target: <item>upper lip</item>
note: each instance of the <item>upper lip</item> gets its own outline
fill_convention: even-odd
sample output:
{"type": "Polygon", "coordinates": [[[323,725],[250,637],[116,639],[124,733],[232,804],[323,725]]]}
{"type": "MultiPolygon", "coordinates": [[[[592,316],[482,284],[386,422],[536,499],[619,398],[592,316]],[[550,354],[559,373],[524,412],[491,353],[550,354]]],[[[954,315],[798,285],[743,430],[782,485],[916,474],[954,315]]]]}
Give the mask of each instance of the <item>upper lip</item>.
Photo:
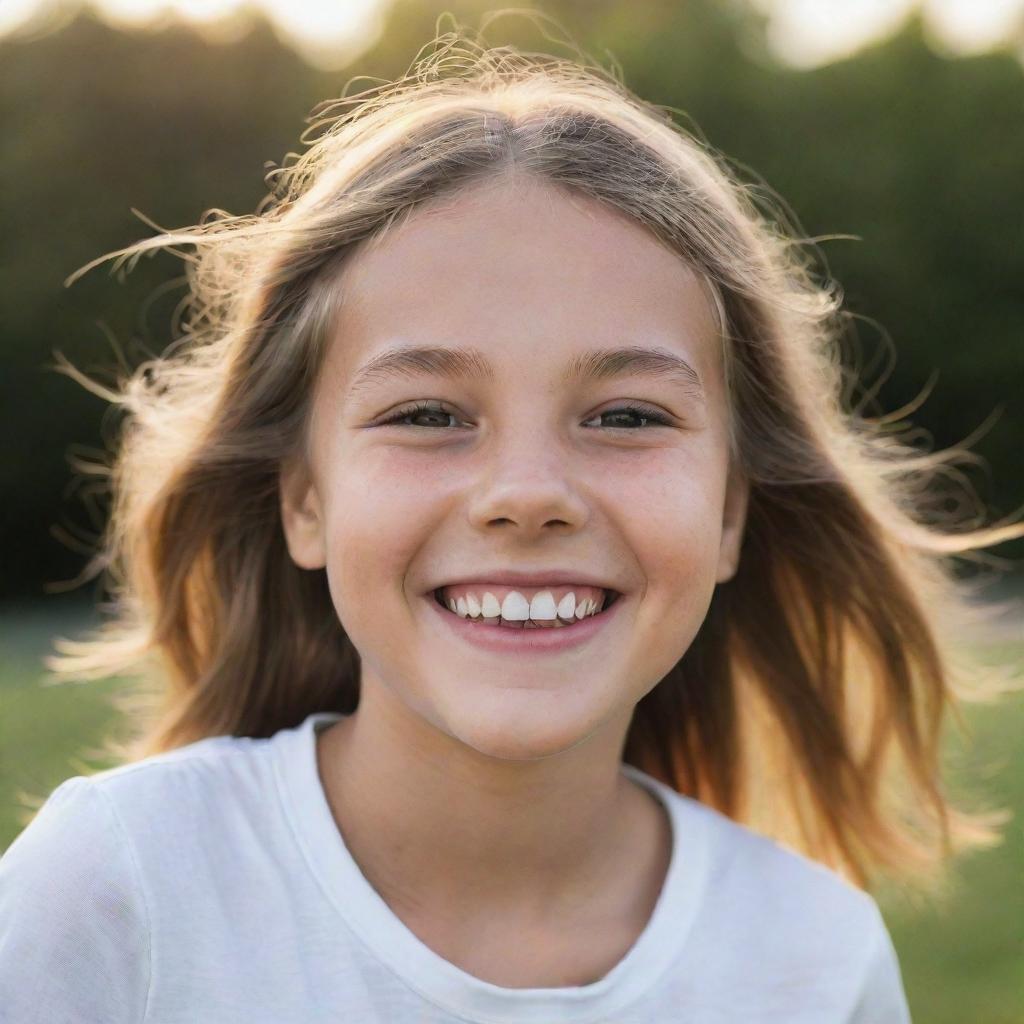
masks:
{"type": "Polygon", "coordinates": [[[507,569],[484,573],[478,571],[464,576],[454,576],[446,582],[437,584],[432,590],[437,590],[444,587],[468,584],[493,584],[505,586],[562,586],[576,584],[604,589],[617,593],[621,592],[603,580],[588,572],[557,568],[548,570],[530,572],[507,569]]]}

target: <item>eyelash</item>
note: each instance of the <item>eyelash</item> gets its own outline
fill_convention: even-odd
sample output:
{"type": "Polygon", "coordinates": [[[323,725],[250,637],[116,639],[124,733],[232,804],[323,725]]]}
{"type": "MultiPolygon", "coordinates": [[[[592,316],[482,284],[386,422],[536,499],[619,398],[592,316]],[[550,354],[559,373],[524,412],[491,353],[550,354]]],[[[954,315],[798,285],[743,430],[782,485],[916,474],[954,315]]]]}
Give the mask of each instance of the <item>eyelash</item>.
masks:
{"type": "MultiPolygon", "coordinates": [[[[651,422],[654,426],[672,426],[671,421],[664,415],[650,408],[632,403],[625,403],[611,409],[604,410],[597,415],[601,416],[624,412],[632,413],[651,422]]],[[[399,424],[399,420],[415,416],[422,412],[429,412],[447,415],[456,415],[442,408],[433,407],[425,403],[417,403],[416,405],[399,410],[378,424],[379,426],[392,425],[405,425],[412,426],[412,424],[399,424]]],[[[606,429],[633,431],[648,428],[618,427],[611,427],[606,429]]],[[[420,429],[447,429],[442,427],[428,427],[420,429]]]]}

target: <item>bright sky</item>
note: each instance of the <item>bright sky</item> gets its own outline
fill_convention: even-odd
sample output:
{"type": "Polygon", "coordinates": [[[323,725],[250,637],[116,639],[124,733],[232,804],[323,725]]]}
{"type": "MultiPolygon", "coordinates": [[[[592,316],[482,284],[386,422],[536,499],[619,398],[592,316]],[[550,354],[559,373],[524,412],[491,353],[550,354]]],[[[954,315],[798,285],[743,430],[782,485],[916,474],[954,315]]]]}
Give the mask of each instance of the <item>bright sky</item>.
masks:
{"type": "MultiPolygon", "coordinates": [[[[750,0],[769,15],[770,41],[777,55],[797,67],[812,67],[849,54],[897,27],[912,7],[921,6],[936,46],[957,54],[980,52],[1011,37],[1024,63],[1024,0],[750,0]]],[[[381,14],[388,0],[249,0],[252,5],[264,9],[283,40],[297,49],[313,64],[328,70],[339,69],[376,39],[383,25],[381,14]]],[[[113,24],[121,26],[152,26],[176,17],[187,18],[213,39],[229,40],[244,32],[246,21],[237,15],[245,0],[0,0],[0,35],[34,22],[65,18],[79,6],[91,6],[113,24]]]]}

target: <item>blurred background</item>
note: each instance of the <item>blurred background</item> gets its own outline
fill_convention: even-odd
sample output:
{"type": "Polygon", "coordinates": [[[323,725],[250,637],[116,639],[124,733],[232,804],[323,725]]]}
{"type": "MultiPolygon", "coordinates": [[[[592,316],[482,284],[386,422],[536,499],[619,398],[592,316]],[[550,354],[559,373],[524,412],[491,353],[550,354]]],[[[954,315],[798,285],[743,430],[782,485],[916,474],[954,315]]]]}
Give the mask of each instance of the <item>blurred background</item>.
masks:
{"type": "MultiPolygon", "coordinates": [[[[74,635],[97,619],[98,582],[79,579],[108,511],[102,481],[75,472],[75,456],[98,457],[115,442],[117,423],[101,399],[49,368],[57,350],[92,377],[112,384],[119,360],[134,365],[171,341],[171,315],[184,293],[183,265],[161,253],[118,280],[104,264],[65,289],[64,278],[91,259],[163,229],[192,224],[209,208],[251,213],[268,190],[263,176],[300,143],[308,113],[323,98],[403,74],[446,11],[472,28],[499,3],[409,0],[261,0],[95,0],[94,4],[0,0],[0,353],[0,415],[7,441],[0,449],[3,572],[0,576],[0,851],[21,831],[25,793],[46,794],[67,776],[104,766],[91,747],[116,724],[108,702],[121,680],[46,687],[40,659],[54,634],[74,635]]],[[[677,119],[725,154],[742,179],[782,201],[800,236],[814,240],[821,273],[839,280],[864,353],[863,369],[883,411],[922,401],[909,415],[924,449],[966,443],[979,459],[962,470],[979,497],[974,526],[1020,513],[1024,490],[1024,0],[547,0],[539,7],[602,63],[617,62],[627,86],[648,101],[677,108],[677,119]]],[[[942,908],[915,909],[884,893],[880,901],[895,942],[915,1024],[1023,1024],[1024,1008],[1024,701],[1018,693],[995,707],[968,708],[969,736],[949,734],[950,788],[971,793],[967,807],[1014,809],[1005,844],[964,862],[954,894],[942,908]]],[[[486,42],[568,55],[526,18],[503,16],[489,25],[486,42]]],[[[991,550],[990,569],[1014,568],[988,597],[1019,596],[1024,545],[1017,541],[991,550]]],[[[1005,644],[972,653],[1024,663],[1024,621],[1017,612],[1004,617],[1005,644]]]]}

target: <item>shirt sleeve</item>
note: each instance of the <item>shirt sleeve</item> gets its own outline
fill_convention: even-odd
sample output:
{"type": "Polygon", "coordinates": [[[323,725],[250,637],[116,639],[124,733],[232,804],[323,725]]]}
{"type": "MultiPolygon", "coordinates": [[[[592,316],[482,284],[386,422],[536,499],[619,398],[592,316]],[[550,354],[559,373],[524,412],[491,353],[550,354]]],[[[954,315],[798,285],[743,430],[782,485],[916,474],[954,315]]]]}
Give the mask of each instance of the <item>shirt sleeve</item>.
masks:
{"type": "Polygon", "coordinates": [[[75,776],[60,784],[0,859],[0,1018],[4,1024],[141,1024],[145,1017],[150,975],[150,940],[148,914],[132,847],[109,796],[86,776],[75,776]]]}
{"type": "Polygon", "coordinates": [[[875,922],[874,943],[868,960],[859,998],[847,1024],[912,1024],[904,990],[898,958],[889,933],[877,904],[873,901],[875,922]]]}

